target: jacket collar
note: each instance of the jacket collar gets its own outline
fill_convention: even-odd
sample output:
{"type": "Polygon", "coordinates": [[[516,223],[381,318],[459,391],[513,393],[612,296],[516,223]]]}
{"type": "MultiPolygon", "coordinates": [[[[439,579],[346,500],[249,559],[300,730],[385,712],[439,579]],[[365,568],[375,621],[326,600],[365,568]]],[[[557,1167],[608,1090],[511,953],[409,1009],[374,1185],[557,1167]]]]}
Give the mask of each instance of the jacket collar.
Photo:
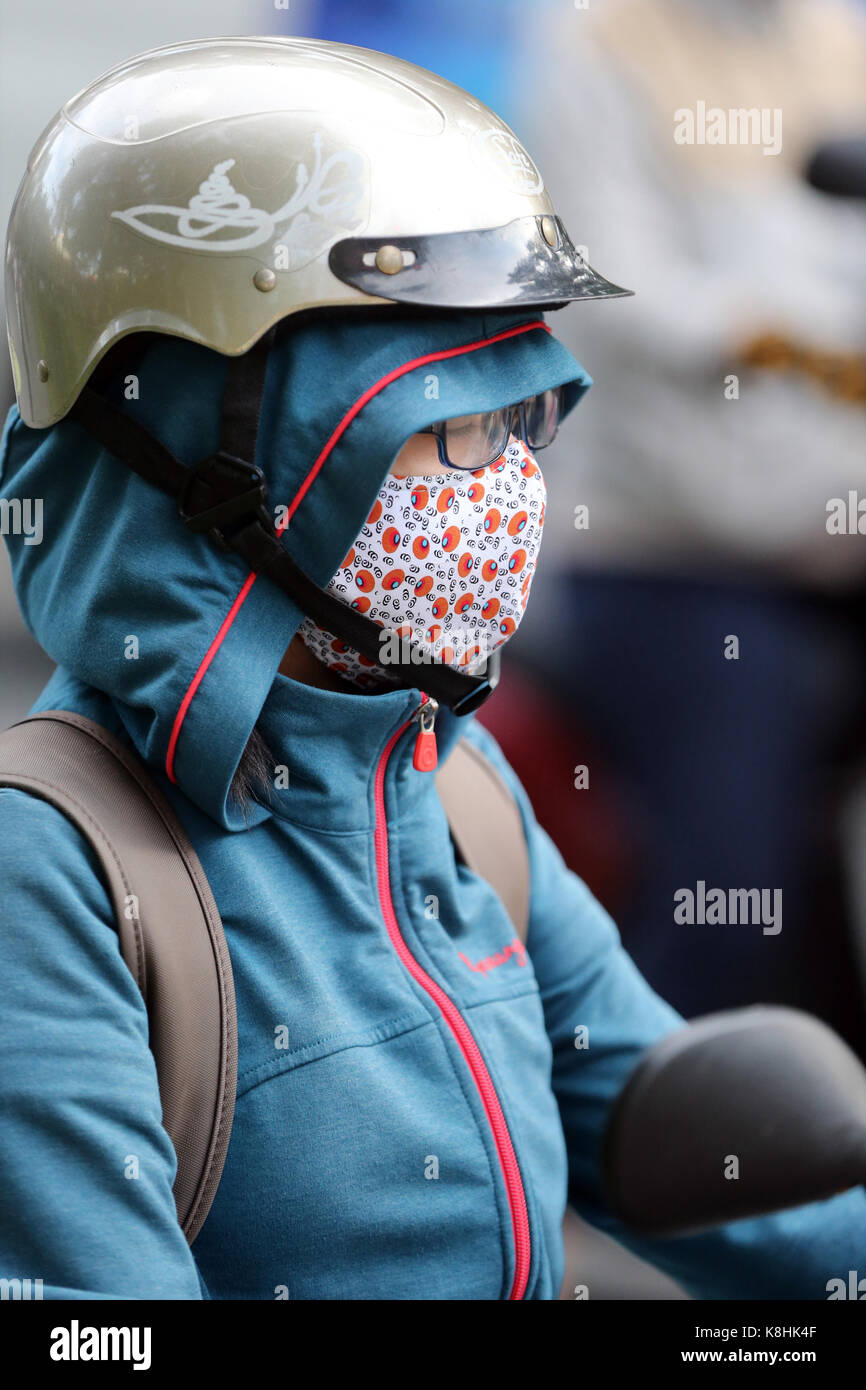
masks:
{"type": "MultiPolygon", "coordinates": [[[[278,673],[260,714],[258,726],[273,755],[275,788],[269,813],[278,819],[334,833],[369,832],[375,825],[374,785],[380,762],[396,732],[408,723],[389,756],[389,788],[393,788],[392,808],[399,817],[414,808],[435,782],[435,774],[418,771],[413,765],[418,712],[424,698],[419,690],[400,690],[369,694],[338,692],[312,687],[278,673]]],[[[444,708],[437,711],[435,729],[440,763],[457,741],[468,723],[444,708]]]]}

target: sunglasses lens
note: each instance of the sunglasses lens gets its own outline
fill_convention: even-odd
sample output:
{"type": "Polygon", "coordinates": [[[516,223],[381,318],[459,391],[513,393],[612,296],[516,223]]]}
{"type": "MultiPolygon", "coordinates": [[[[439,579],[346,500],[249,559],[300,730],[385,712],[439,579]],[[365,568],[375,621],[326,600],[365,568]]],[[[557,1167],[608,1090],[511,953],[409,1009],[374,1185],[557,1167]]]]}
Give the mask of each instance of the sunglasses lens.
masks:
{"type": "Polygon", "coordinates": [[[474,470],[487,466],[501,456],[508,442],[510,425],[513,412],[512,408],[498,410],[450,418],[444,423],[446,452],[451,466],[461,470],[474,470]]]}
{"type": "Polygon", "coordinates": [[[527,437],[527,444],[530,449],[538,449],[546,447],[552,443],[558,431],[561,416],[562,388],[558,387],[529,398],[524,402],[527,437]]]}

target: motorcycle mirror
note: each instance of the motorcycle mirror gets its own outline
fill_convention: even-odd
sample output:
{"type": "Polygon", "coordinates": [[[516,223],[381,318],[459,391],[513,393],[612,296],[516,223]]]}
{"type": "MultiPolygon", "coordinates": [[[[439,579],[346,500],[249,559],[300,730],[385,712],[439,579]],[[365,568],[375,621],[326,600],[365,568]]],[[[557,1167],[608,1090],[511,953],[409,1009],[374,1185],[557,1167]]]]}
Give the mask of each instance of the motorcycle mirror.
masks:
{"type": "Polygon", "coordinates": [[[805,171],[807,181],[819,191],[840,197],[866,198],[866,136],[830,139],[813,152],[805,171]]]}
{"type": "Polygon", "coordinates": [[[655,1236],[684,1233],[824,1198],[866,1182],[866,1071],[854,1053],[829,1027],[810,1015],[788,1008],[760,1006],[714,1014],[696,1021],[654,1045],[633,1072],[616,1103],[606,1132],[604,1162],[606,1186],[615,1212],[634,1230],[655,1236]]]}

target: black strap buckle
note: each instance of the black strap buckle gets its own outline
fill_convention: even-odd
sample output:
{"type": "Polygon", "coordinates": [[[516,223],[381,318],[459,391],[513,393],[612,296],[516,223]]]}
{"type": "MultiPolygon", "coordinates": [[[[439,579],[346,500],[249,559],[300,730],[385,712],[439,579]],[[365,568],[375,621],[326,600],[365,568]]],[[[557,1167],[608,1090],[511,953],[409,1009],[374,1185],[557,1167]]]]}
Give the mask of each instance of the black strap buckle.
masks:
{"type": "Polygon", "coordinates": [[[476,711],[482,705],[497,686],[499,682],[501,670],[501,651],[497,648],[489,655],[486,665],[486,679],[482,684],[471,690],[467,694],[451,705],[452,713],[460,717],[476,711]]]}
{"type": "Polygon", "coordinates": [[[218,451],[189,469],[177,498],[179,514],[191,532],[206,532],[223,551],[232,551],[231,539],[234,533],[251,520],[259,520],[268,532],[273,528],[267,505],[267,485],[262,469],[222,450],[218,451]]]}

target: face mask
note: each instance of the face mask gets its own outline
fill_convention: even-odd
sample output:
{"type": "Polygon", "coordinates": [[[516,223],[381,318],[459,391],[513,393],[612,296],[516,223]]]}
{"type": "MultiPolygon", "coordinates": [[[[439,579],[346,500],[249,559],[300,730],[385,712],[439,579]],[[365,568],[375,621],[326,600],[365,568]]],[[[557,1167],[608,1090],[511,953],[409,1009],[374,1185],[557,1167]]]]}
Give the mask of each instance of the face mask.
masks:
{"type": "MultiPolygon", "coordinates": [[[[406,657],[408,640],[432,657],[472,673],[483,669],[487,657],[516,631],[526,604],[540,546],[546,491],[539,467],[522,442],[514,442],[495,464],[468,474],[456,470],[433,476],[386,477],[367,521],[327,590],[383,626],[382,663],[376,665],[306,618],[299,633],[315,656],[345,679],[365,688],[395,681],[387,665],[406,657]]],[[[423,666],[419,666],[418,686],[423,689],[423,666]]]]}

